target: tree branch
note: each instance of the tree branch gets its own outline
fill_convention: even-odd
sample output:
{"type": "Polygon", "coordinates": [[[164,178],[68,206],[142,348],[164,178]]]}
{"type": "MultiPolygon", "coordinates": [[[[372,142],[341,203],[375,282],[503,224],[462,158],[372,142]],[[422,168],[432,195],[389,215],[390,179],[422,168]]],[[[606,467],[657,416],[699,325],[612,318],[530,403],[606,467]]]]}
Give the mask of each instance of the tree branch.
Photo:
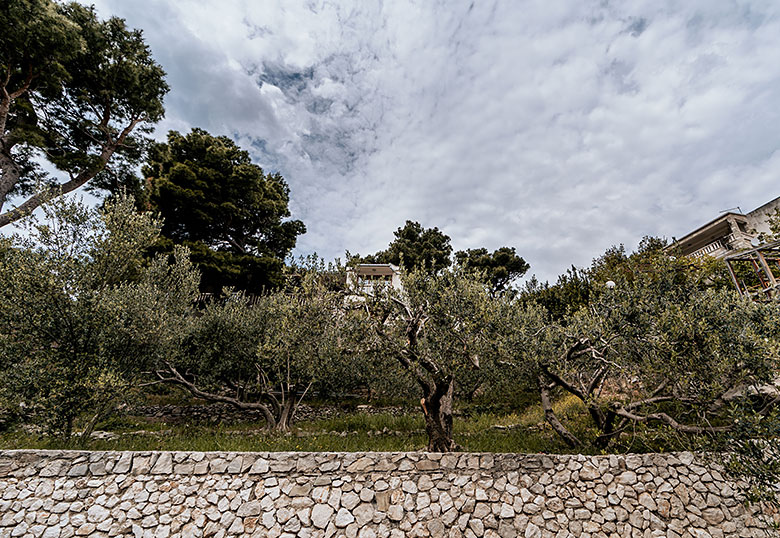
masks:
{"type": "Polygon", "coordinates": [[[23,94],[29,89],[33,79],[35,78],[32,68],[32,63],[28,67],[28,72],[23,83],[18,89],[14,91],[9,93],[6,89],[5,83],[3,87],[4,94],[9,100],[13,100],[17,98],[23,94]]]}
{"type": "Polygon", "coordinates": [[[8,194],[17,183],[21,175],[21,169],[11,155],[10,148],[4,146],[0,150],[0,213],[7,200],[8,194]]]}
{"type": "Polygon", "coordinates": [[[780,396],[778,396],[766,404],[758,413],[761,415],[767,415],[772,408],[780,404],[780,396]]]}
{"type": "Polygon", "coordinates": [[[559,420],[556,415],[552,407],[549,393],[549,389],[543,375],[538,375],[540,394],[540,398],[546,421],[550,424],[554,431],[559,434],[566,444],[573,448],[582,445],[581,441],[567,430],[559,420]]]}
{"type": "Polygon", "coordinates": [[[540,368],[547,377],[557,385],[562,387],[565,390],[578,397],[584,402],[587,400],[586,395],[582,391],[572,384],[568,382],[558,375],[550,370],[548,366],[544,364],[540,364],[540,368]]]}
{"type": "Polygon", "coordinates": [[[143,119],[139,117],[133,119],[123,130],[116,142],[104,146],[96,166],[83,171],[64,184],[54,186],[32,196],[19,206],[0,215],[0,228],[20,219],[29,214],[52,197],[67,194],[77,189],[96,176],[106,165],[118,147],[141,120],[143,119]]]}
{"type": "Polygon", "coordinates": [[[266,404],[254,402],[244,402],[238,399],[201,390],[193,383],[185,379],[174,366],[166,362],[167,371],[172,377],[166,377],[162,371],[156,371],[159,380],[163,382],[182,386],[195,396],[210,401],[226,403],[242,410],[257,410],[262,413],[266,421],[266,427],[270,429],[276,425],[276,420],[266,404]]]}
{"type": "Polygon", "coordinates": [[[234,239],[228,235],[227,238],[228,243],[232,245],[239,250],[242,254],[246,254],[246,248],[242,245],[240,244],[234,239]]]}
{"type": "Polygon", "coordinates": [[[678,422],[673,418],[667,414],[662,412],[643,415],[639,415],[631,412],[622,407],[615,408],[615,413],[620,416],[636,422],[661,422],[680,432],[691,434],[714,433],[720,433],[732,430],[732,426],[694,426],[682,424],[678,422]]]}
{"type": "Polygon", "coordinates": [[[599,385],[608,371],[609,371],[609,367],[606,365],[600,369],[592,379],[587,388],[587,394],[589,395],[593,393],[599,385]]]}

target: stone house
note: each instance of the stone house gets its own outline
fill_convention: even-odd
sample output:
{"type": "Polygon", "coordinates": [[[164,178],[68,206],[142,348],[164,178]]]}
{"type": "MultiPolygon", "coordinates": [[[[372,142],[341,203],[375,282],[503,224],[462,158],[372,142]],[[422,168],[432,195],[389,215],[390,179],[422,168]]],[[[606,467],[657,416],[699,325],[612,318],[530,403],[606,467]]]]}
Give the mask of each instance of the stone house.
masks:
{"type": "Polygon", "coordinates": [[[348,269],[346,279],[347,288],[356,292],[371,294],[377,285],[388,285],[397,290],[402,290],[401,276],[401,272],[399,267],[393,264],[360,264],[352,268],[348,269]]]}
{"type": "Polygon", "coordinates": [[[770,232],[768,223],[769,219],[780,207],[780,197],[778,197],[747,213],[728,211],[676,240],[668,247],[668,251],[678,251],[681,255],[695,257],[707,255],[720,259],[733,254],[737,251],[750,248],[754,246],[751,242],[759,236],[770,232]]]}

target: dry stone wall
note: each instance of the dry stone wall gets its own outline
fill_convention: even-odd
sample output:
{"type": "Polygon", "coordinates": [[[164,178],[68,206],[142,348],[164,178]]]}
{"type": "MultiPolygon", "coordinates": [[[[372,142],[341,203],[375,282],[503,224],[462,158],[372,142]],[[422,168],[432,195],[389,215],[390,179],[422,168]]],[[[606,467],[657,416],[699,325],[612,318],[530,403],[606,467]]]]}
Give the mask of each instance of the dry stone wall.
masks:
{"type": "Polygon", "coordinates": [[[74,536],[190,537],[215,536],[328,538],[447,537],[469,538],[612,537],[766,537],[767,518],[742,504],[730,483],[712,466],[705,465],[689,453],[590,457],[505,454],[359,453],[253,453],[0,451],[0,537],[68,538],[74,536]]]}

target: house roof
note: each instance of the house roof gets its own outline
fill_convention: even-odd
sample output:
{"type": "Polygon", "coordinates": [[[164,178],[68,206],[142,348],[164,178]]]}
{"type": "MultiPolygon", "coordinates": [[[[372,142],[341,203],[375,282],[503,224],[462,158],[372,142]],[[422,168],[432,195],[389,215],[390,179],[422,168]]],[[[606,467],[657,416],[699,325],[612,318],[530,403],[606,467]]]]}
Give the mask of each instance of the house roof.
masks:
{"type": "Polygon", "coordinates": [[[738,222],[748,223],[748,217],[740,213],[728,212],[721,215],[699,227],[679,239],[676,239],[670,247],[678,247],[685,251],[691,251],[701,247],[718,238],[728,235],[731,231],[728,221],[732,218],[738,222]]]}
{"type": "Polygon", "coordinates": [[[358,264],[355,268],[356,273],[360,276],[376,275],[389,276],[400,273],[400,268],[392,264],[358,264]]]}

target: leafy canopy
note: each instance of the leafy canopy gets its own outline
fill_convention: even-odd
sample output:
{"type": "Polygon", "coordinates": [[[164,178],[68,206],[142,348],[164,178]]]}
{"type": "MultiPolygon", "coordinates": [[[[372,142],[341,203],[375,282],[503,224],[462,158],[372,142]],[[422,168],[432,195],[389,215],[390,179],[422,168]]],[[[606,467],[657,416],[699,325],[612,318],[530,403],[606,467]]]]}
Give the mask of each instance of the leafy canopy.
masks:
{"type": "Polygon", "coordinates": [[[485,248],[471,249],[455,252],[455,258],[458,264],[468,272],[476,274],[490,287],[491,293],[495,294],[506,290],[512,282],[526,273],[530,266],[523,258],[517,255],[514,247],[502,247],[491,253],[485,248]]]}
{"type": "Polygon", "coordinates": [[[365,257],[361,260],[366,263],[390,263],[404,267],[408,271],[420,270],[434,274],[450,266],[451,262],[450,257],[452,250],[450,243],[450,238],[436,227],[428,229],[423,228],[419,223],[407,220],[405,225],[394,232],[395,237],[386,250],[365,257]]]}
{"type": "Polygon", "coordinates": [[[417,383],[422,395],[421,403],[428,437],[428,450],[447,452],[457,447],[453,437],[452,407],[456,383],[464,373],[479,368],[491,368],[495,353],[492,331],[505,298],[491,298],[484,285],[458,269],[431,275],[422,270],[403,274],[403,292],[387,287],[381,287],[363,298],[362,304],[366,312],[364,335],[375,335],[377,356],[397,363],[407,372],[410,382],[417,383]]]}
{"type": "Polygon", "coordinates": [[[75,3],[60,4],[47,0],[11,0],[0,6],[0,84],[0,227],[20,219],[51,197],[72,191],[91,181],[94,188],[109,188],[116,192],[121,185],[136,185],[131,169],[140,161],[146,140],[143,136],[163,117],[163,97],[168,91],[162,68],[154,61],[140,31],[127,28],[123,19],[98,20],[94,9],[75,3]],[[37,158],[43,158],[68,177],[63,184],[37,166],[37,158]],[[16,209],[1,211],[11,198],[20,196],[27,197],[16,209]]]}
{"type": "Polygon", "coordinates": [[[174,131],[169,132],[167,143],[156,144],[151,150],[143,171],[149,184],[151,207],[164,218],[162,248],[168,250],[175,244],[183,244],[191,248],[193,259],[203,273],[203,286],[206,291],[217,292],[223,287],[230,286],[254,293],[283,284],[283,262],[296,243],[297,236],[305,232],[305,225],[299,220],[289,220],[289,188],[280,174],[265,174],[261,167],[252,163],[248,153],[239,148],[230,138],[213,136],[201,129],[194,129],[186,136],[174,131]]]}
{"type": "MultiPolygon", "coordinates": [[[[586,304],[573,308],[559,318],[518,316],[518,328],[507,333],[519,351],[517,365],[538,368],[542,404],[558,391],[578,397],[589,413],[596,434],[588,439],[599,448],[605,448],[627,430],[641,424],[650,437],[667,433],[717,435],[729,433],[734,427],[726,409],[744,387],[770,382],[777,359],[776,328],[780,319],[778,305],[750,303],[731,290],[713,285],[709,264],[700,261],[671,257],[658,248],[647,248],[627,257],[622,249],[612,249],[595,261],[589,276],[592,285],[586,304]],[[536,327],[525,341],[516,337],[527,326],[536,327]],[[603,285],[609,276],[615,287],[603,285]]],[[[544,410],[549,423],[571,446],[581,445],[584,438],[567,431],[549,406],[544,410]]],[[[516,304],[531,311],[536,302],[526,299],[516,304]]]]}
{"type": "Polygon", "coordinates": [[[145,370],[171,353],[177,339],[177,333],[196,296],[198,276],[190,264],[186,251],[177,250],[173,255],[146,260],[143,254],[159,234],[160,223],[148,214],[137,214],[132,198],[121,197],[109,202],[99,212],[63,198],[44,206],[45,220],[32,219],[27,236],[18,235],[0,243],[0,324],[4,328],[0,341],[0,400],[17,410],[20,406],[50,430],[69,438],[75,419],[87,411],[98,417],[111,410],[117,399],[127,394],[145,370]]]}
{"type": "Polygon", "coordinates": [[[252,299],[241,293],[234,293],[208,304],[199,315],[188,320],[182,346],[160,365],[156,375],[164,381],[182,386],[198,397],[228,403],[238,408],[257,410],[264,416],[267,427],[283,430],[289,429],[296,407],[302,396],[343,368],[345,363],[354,364],[354,343],[342,336],[349,334],[355,312],[342,312],[343,294],[327,289],[319,274],[308,271],[298,282],[286,289],[279,289],[252,299]]]}
{"type": "Polygon", "coordinates": [[[693,258],[672,256],[666,252],[667,243],[664,239],[648,236],[642,239],[635,252],[627,253],[623,245],[609,247],[601,256],[594,259],[590,267],[580,268],[573,266],[564,274],[560,275],[554,285],[548,282],[540,283],[534,276],[525,285],[520,298],[524,301],[533,301],[543,306],[555,321],[560,321],[596,299],[607,290],[607,282],[625,281],[631,283],[646,278],[653,279],[652,275],[658,272],[658,264],[664,260],[672,264],[677,284],[690,279],[697,289],[702,290],[708,288],[733,289],[724,262],[709,257],[693,258]]]}

